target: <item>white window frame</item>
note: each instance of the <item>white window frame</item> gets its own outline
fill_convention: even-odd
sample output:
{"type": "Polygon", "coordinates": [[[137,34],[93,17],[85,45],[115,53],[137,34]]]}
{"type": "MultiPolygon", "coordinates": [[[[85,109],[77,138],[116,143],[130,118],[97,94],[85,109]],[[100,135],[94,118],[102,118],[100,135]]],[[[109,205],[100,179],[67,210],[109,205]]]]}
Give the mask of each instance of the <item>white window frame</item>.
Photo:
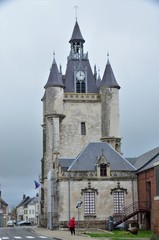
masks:
{"type": "Polygon", "coordinates": [[[156,190],[156,197],[155,195],[154,200],[159,200],[159,161],[158,161],[154,163],[154,178],[156,179],[154,179],[156,190]],[[156,176],[157,174],[157,178],[156,176]]]}
{"type": "Polygon", "coordinates": [[[85,193],[84,191],[84,214],[87,215],[95,215],[95,192],[86,191],[85,193]]]}

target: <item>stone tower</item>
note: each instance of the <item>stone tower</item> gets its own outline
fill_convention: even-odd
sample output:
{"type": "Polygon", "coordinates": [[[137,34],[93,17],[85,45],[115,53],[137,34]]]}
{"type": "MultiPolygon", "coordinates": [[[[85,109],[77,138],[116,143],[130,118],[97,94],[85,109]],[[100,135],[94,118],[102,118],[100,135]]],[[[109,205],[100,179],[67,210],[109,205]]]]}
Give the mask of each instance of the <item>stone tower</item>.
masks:
{"type": "Polygon", "coordinates": [[[99,91],[101,98],[101,140],[104,141],[108,142],[113,148],[119,152],[121,147],[121,142],[119,130],[119,91],[120,87],[116,81],[115,77],[110,64],[109,59],[108,59],[103,77],[102,81],[99,87],[99,91]]]}
{"type": "Polygon", "coordinates": [[[67,60],[67,64],[65,74],[62,74],[62,71],[58,69],[55,59],[53,61],[48,80],[45,86],[45,93],[42,99],[43,103],[43,155],[41,168],[42,172],[41,183],[42,181],[44,187],[41,192],[41,197],[42,201],[41,208],[42,213],[47,213],[47,180],[49,171],[52,170],[52,175],[54,180],[58,175],[58,158],[75,158],[89,142],[94,142],[107,141],[115,150],[120,151],[119,116],[119,90],[120,88],[114,76],[109,60],[107,62],[104,74],[102,80],[97,75],[96,66],[93,73],[88,57],[88,53],[84,53],[84,45],[85,41],[81,33],[77,20],[76,21],[70,41],[70,52],[67,60]]]}

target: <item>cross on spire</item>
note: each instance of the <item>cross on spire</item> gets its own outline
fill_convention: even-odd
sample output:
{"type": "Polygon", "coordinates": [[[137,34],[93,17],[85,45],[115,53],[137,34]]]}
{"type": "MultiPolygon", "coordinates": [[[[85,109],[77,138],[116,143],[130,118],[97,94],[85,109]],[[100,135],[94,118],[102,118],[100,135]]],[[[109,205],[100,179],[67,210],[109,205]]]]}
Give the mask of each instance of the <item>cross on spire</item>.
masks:
{"type": "Polygon", "coordinates": [[[76,6],[74,7],[75,11],[75,18],[77,22],[77,12],[78,6],[76,6]]]}

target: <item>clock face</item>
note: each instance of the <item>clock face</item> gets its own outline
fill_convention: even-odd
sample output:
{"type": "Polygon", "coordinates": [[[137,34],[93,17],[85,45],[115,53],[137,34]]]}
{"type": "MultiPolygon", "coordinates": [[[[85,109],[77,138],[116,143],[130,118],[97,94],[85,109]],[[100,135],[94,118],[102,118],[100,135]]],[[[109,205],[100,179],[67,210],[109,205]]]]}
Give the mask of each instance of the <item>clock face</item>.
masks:
{"type": "Polygon", "coordinates": [[[85,76],[85,73],[82,71],[78,71],[76,74],[77,79],[80,80],[84,80],[85,76]]]}

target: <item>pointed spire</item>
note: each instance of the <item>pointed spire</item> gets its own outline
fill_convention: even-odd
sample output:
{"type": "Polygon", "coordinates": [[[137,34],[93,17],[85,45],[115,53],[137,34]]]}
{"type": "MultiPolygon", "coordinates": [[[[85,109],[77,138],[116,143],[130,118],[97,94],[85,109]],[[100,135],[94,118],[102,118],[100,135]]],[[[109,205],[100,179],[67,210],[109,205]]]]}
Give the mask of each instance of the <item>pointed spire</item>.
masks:
{"type": "Polygon", "coordinates": [[[85,41],[81,33],[77,20],[76,20],[74,28],[71,39],[70,39],[69,43],[71,43],[75,41],[79,41],[84,43],[85,41]]]}
{"type": "Polygon", "coordinates": [[[96,81],[97,79],[97,74],[96,65],[94,65],[94,77],[96,81]]]}
{"type": "Polygon", "coordinates": [[[98,74],[96,82],[97,88],[99,88],[101,83],[100,69],[98,69],[98,74]]]}
{"type": "Polygon", "coordinates": [[[97,79],[101,81],[100,73],[100,69],[98,67],[98,78],[97,79]]]}
{"type": "Polygon", "coordinates": [[[120,87],[117,82],[115,78],[114,74],[109,61],[109,52],[107,55],[107,62],[103,77],[100,87],[106,86],[107,87],[116,88],[120,89],[120,87]]]}
{"type": "Polygon", "coordinates": [[[60,63],[60,69],[59,67],[60,71],[60,74],[62,74],[62,65],[60,63]]]}
{"type": "Polygon", "coordinates": [[[64,87],[63,81],[62,80],[62,76],[59,71],[55,60],[55,51],[53,54],[53,59],[52,68],[51,66],[49,77],[47,82],[44,88],[52,87],[55,86],[59,86],[64,87]]]}

